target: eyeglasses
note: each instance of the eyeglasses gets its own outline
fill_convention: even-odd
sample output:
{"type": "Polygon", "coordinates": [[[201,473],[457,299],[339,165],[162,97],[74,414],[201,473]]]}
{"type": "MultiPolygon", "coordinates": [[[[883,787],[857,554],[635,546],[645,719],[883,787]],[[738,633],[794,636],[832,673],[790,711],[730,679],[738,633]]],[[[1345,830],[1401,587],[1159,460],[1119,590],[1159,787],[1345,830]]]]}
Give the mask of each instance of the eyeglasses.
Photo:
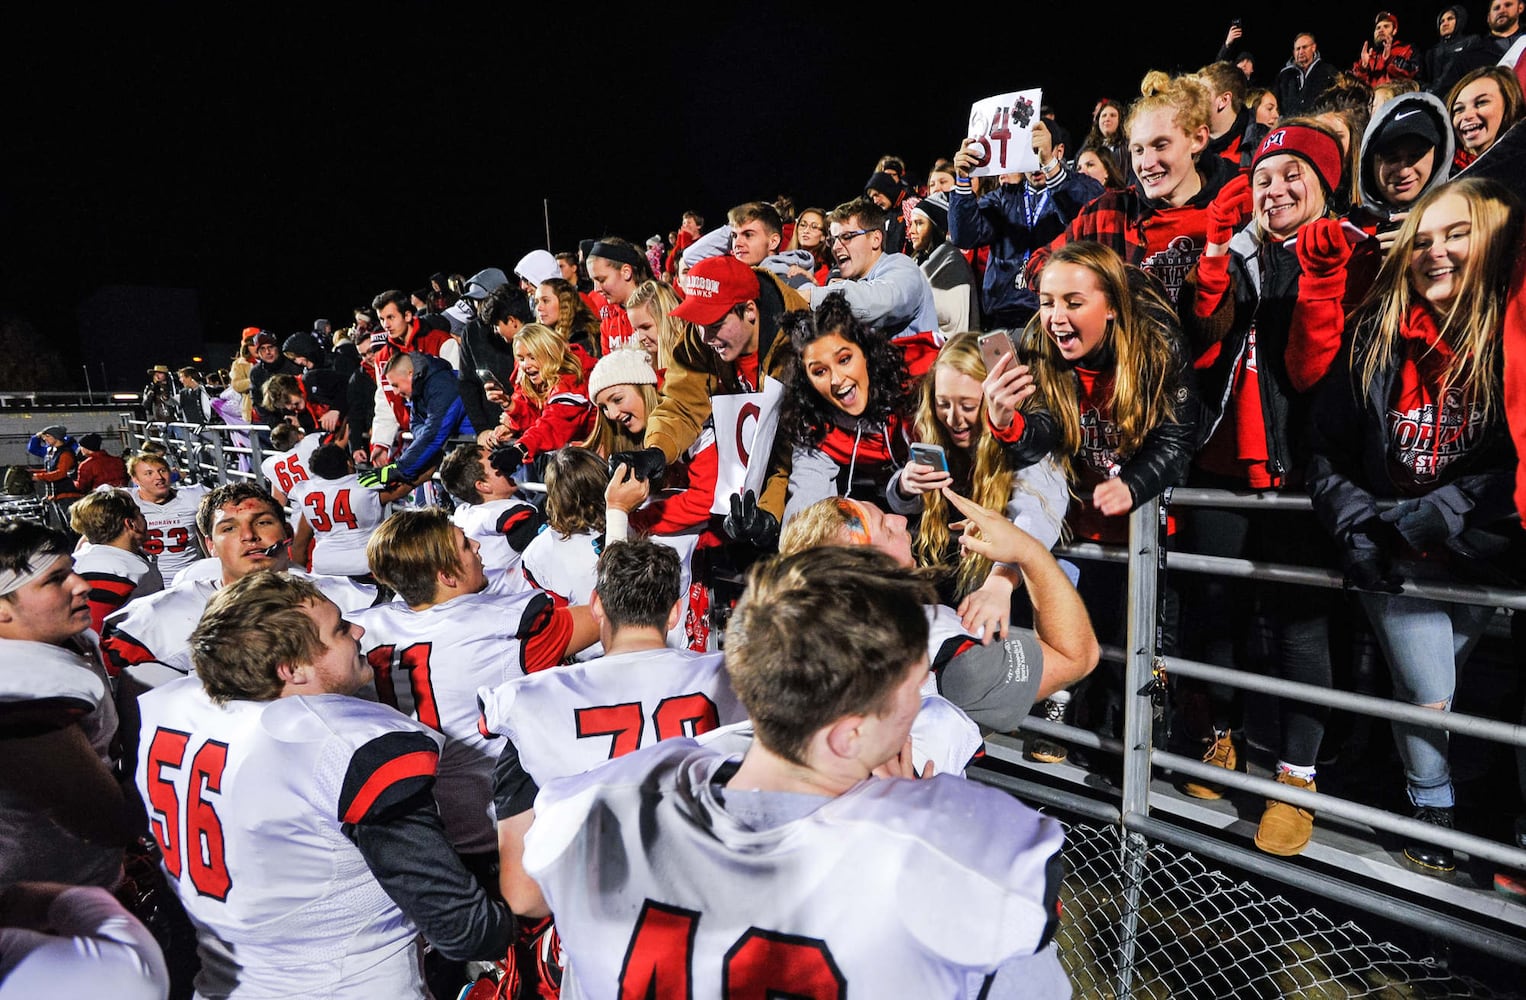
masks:
{"type": "Polygon", "coordinates": [[[858,237],[871,231],[867,229],[860,229],[852,231],[846,231],[833,235],[829,239],[829,243],[834,244],[840,243],[846,245],[858,237]]]}
{"type": "Polygon", "coordinates": [[[797,229],[821,231],[823,227],[822,225],[814,222],[799,221],[795,224],[797,229]]]}

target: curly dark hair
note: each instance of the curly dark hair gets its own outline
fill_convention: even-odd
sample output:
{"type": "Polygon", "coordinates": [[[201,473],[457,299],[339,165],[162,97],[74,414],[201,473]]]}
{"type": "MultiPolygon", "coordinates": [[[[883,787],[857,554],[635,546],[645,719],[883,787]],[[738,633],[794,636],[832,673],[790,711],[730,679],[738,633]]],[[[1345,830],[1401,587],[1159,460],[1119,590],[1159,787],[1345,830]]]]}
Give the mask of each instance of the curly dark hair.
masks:
{"type": "Polygon", "coordinates": [[[890,341],[889,337],[853,315],[844,295],[835,293],[826,297],[814,315],[807,309],[785,313],[780,328],[789,338],[791,350],[787,357],[784,374],[787,392],[782,422],[793,443],[807,447],[819,447],[840,411],[812,385],[803,365],[802,356],[806,347],[822,336],[836,334],[860,348],[865,354],[869,379],[868,401],[861,419],[882,423],[895,414],[905,415],[910,408],[909,379],[903,354],[890,341]]]}

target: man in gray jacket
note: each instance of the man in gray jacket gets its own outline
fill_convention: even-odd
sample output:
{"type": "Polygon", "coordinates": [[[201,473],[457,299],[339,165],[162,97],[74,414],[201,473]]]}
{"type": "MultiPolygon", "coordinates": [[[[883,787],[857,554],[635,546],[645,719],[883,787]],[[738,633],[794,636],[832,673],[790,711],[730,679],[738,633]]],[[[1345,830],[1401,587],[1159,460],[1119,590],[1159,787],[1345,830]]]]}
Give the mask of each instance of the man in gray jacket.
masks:
{"type": "Polygon", "coordinates": [[[825,286],[807,286],[801,289],[814,310],[831,294],[843,293],[855,316],[894,338],[940,329],[932,288],[915,261],[902,253],[886,252],[886,213],[867,198],[859,198],[838,206],[829,216],[829,250],[836,260],[842,279],[825,286]]]}

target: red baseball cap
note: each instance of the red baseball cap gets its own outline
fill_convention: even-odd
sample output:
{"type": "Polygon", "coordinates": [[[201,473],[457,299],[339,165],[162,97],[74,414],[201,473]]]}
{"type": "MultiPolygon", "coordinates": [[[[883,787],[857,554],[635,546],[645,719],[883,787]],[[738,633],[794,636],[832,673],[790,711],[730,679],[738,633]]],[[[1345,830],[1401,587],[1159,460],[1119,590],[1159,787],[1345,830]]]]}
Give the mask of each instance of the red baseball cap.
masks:
{"type": "Polygon", "coordinates": [[[681,280],[686,297],[670,314],[681,320],[701,326],[710,326],[720,321],[736,305],[757,299],[761,292],[758,277],[751,267],[729,255],[706,258],[689,270],[681,280]]]}

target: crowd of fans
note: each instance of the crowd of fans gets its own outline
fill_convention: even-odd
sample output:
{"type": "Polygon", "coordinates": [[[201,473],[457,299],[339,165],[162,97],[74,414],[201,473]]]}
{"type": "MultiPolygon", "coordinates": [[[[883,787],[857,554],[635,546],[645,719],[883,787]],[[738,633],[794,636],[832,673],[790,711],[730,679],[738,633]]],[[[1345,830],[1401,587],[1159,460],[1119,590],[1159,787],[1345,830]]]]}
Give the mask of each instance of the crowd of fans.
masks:
{"type": "MultiPolygon", "coordinates": [[[[265,483],[205,487],[152,450],[120,458],[53,425],[34,438],[39,480],[82,538],[79,548],[41,529],[0,527],[0,639],[54,644],[59,676],[6,697],[34,708],[16,731],[60,734],[82,775],[119,763],[134,772],[156,855],[200,936],[200,995],[226,996],[242,982],[313,995],[411,995],[465,979],[464,960],[497,959],[503,996],[576,978],[580,996],[640,995],[669,976],[736,977],[766,992],[769,968],[818,985],[835,967],[897,995],[930,995],[956,984],[1067,995],[1052,950],[1055,830],[1023,809],[950,778],[866,796],[864,778],[960,774],[986,731],[1012,732],[1029,711],[1119,736],[1124,699],[1116,665],[1092,666],[1125,629],[1124,569],[1110,562],[1057,563],[1048,552],[1061,540],[1124,543],[1128,514],[1177,485],[1309,495],[1320,529],[1279,507],[1173,511],[1167,544],[1210,555],[1341,570],[1352,598],[1252,579],[1171,576],[1162,599],[1162,651],[1327,688],[1382,657],[1397,700],[1446,711],[1494,609],[1414,596],[1405,581],[1520,586],[1526,578],[1517,446],[1526,432],[1520,132],[1520,0],[1492,0],[1485,33],[1470,35],[1462,6],[1441,12],[1436,45],[1419,52],[1385,11],[1348,69],[1326,61],[1310,32],[1266,89],[1232,26],[1218,60],[1189,75],[1147,74],[1133,101],[1099,100],[1080,144],[1045,109],[1032,124],[1033,172],[976,178],[980,137],[970,137],[921,179],[888,155],[835,209],[747,201],[711,230],[691,211],[667,240],[602,239],[376,295],[339,331],[324,320],[284,340],[250,327],[226,373],[154,367],[142,406],[190,445],[219,420],[262,438],[265,483]],[[830,895],[866,893],[875,880],[775,859],[769,836],[832,811],[870,831],[893,825],[947,864],[888,849],[885,837],[800,826],[813,866],[849,849],[906,873],[881,899],[889,930],[834,937],[830,895]],[[1000,858],[936,821],[954,808],[1001,813],[1000,858]],[[910,932],[919,958],[882,962],[887,940],[910,932]],[[700,914],[727,936],[693,946],[700,914]],[[422,972],[412,948],[419,931],[436,949],[422,972]],[[933,900],[958,878],[962,913],[933,900]]],[[[27,807],[26,788],[6,788],[5,813],[23,816],[0,875],[114,886],[127,834],[87,835],[85,817],[27,807]],[[44,867],[10,851],[30,831],[53,836],[44,867]]],[[[1246,708],[1230,689],[1172,682],[1172,738],[1227,771],[1246,769],[1246,708]]],[[[1419,821],[1451,829],[1456,807],[1445,731],[1395,723],[1401,772],[1377,777],[1405,789],[1419,821]]],[[[1326,747],[1327,709],[1283,699],[1271,726],[1277,782],[1307,791],[1344,747],[1326,747]]],[[[1311,810],[1270,798],[1254,842],[1272,855],[1299,855],[1314,835],[1311,810]]],[[[1419,871],[1444,877],[1457,867],[1451,849],[1414,837],[1402,854],[1419,871]]],[[[1066,746],[1029,738],[1032,760],[1064,761],[1066,746]]],[[[1526,878],[1503,871],[1499,890],[1526,896],[1526,878]]],[[[1194,779],[1185,794],[1218,799],[1222,786],[1194,779]]]]}

